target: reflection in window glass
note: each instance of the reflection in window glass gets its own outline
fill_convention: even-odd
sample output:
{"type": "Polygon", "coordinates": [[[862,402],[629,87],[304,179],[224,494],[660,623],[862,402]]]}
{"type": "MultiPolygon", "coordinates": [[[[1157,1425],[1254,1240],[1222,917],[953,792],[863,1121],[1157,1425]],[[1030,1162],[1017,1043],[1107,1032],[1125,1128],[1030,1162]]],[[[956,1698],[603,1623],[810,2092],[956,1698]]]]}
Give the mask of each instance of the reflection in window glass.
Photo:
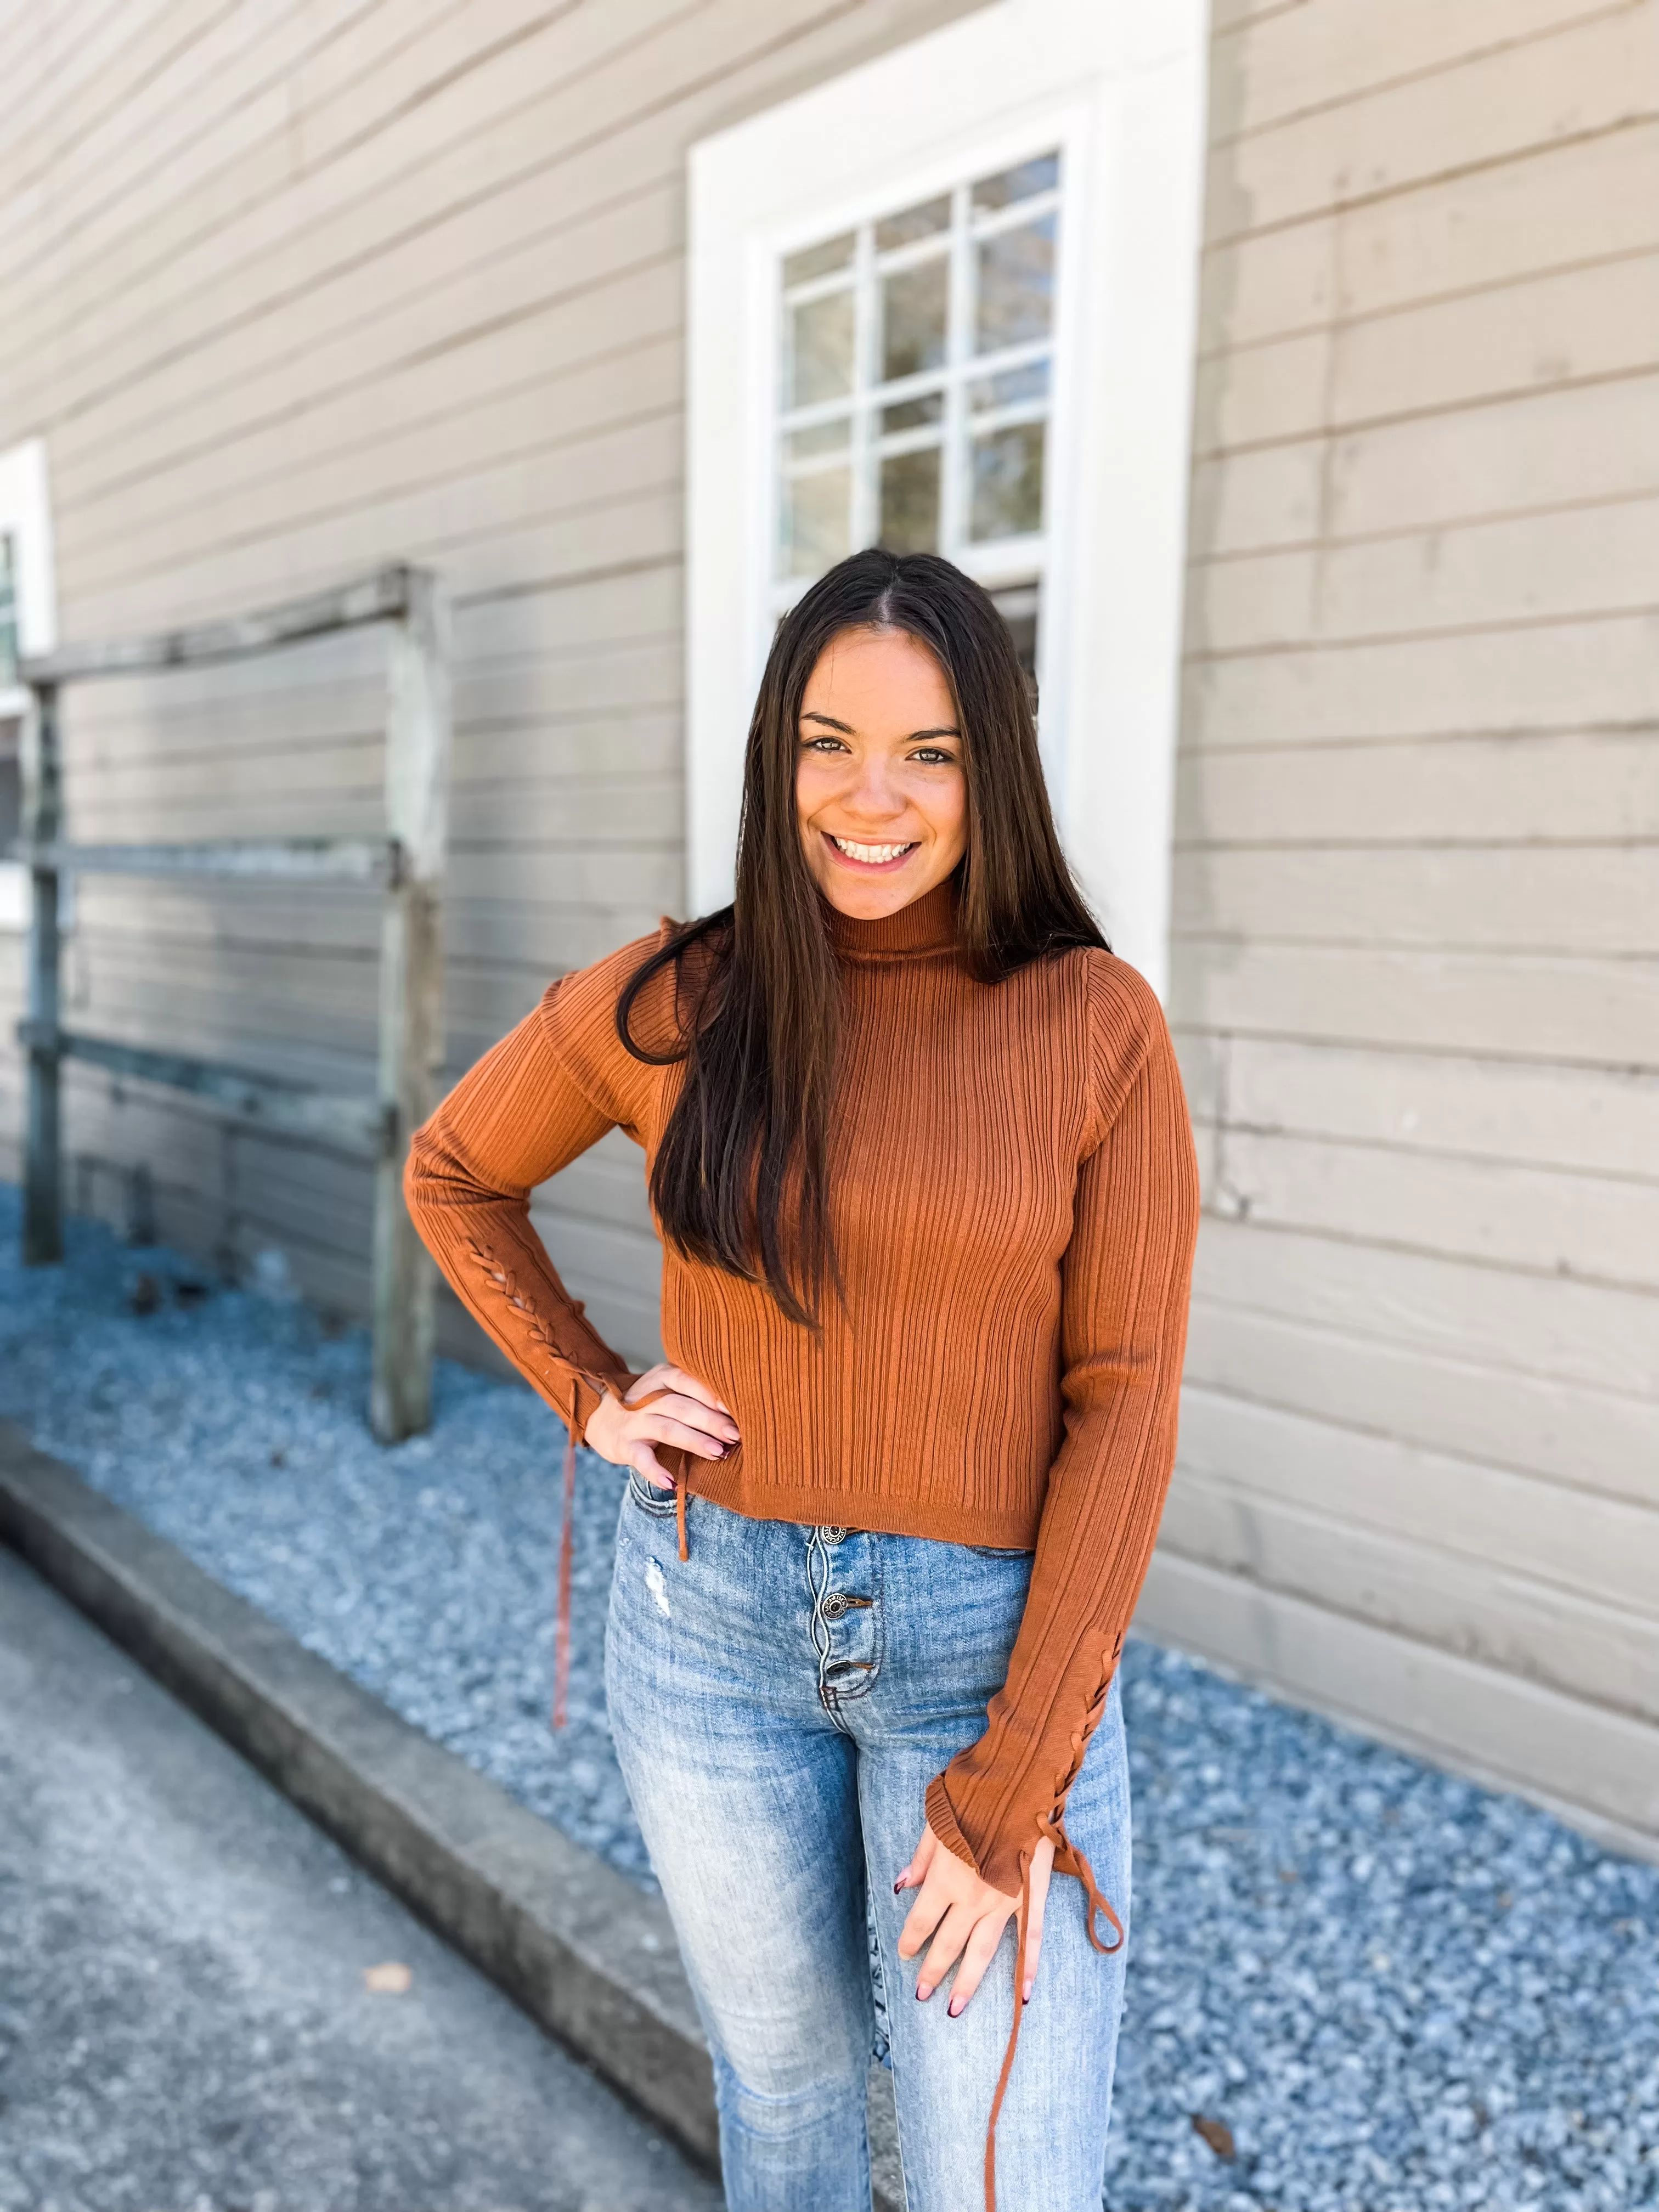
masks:
{"type": "Polygon", "coordinates": [[[893,552],[933,552],[938,550],[940,479],[940,449],[935,446],[883,459],[881,465],[879,544],[893,552]]]}
{"type": "Polygon", "coordinates": [[[790,461],[801,461],[847,448],[850,441],[850,418],[842,416],[791,434],[786,441],[786,452],[790,461]]]}
{"type": "Polygon", "coordinates": [[[783,264],[783,283],[787,289],[849,266],[854,255],[856,233],[848,232],[787,258],[783,264]]]}
{"type": "Polygon", "coordinates": [[[975,350],[981,355],[1049,335],[1054,283],[1054,223],[1052,215],[1035,223],[1003,231],[980,243],[977,251],[977,298],[975,350]]]}
{"type": "Polygon", "coordinates": [[[970,403],[975,410],[981,412],[1047,399],[1049,387],[1049,364],[1045,357],[992,377],[977,379],[969,389],[970,403]]]}
{"type": "Polygon", "coordinates": [[[884,382],[910,376],[942,366],[945,355],[949,273],[949,260],[940,256],[885,276],[882,284],[883,314],[882,375],[884,382]]]}
{"type": "Polygon", "coordinates": [[[842,289],[799,305],[793,310],[791,354],[791,405],[805,406],[845,395],[852,387],[855,297],[851,289],[842,289]]]}
{"type": "Polygon", "coordinates": [[[885,252],[949,228],[951,222],[951,198],[946,194],[879,221],[875,227],[875,243],[878,252],[885,252]]]}
{"type": "Polygon", "coordinates": [[[1059,154],[1050,153],[975,182],[973,189],[973,204],[975,213],[993,211],[1055,189],[1059,182],[1059,154]]]}
{"type": "Polygon", "coordinates": [[[883,410],[880,421],[883,434],[893,434],[933,423],[941,419],[944,412],[944,397],[942,392],[933,392],[901,402],[883,410]]]}
{"type": "Polygon", "coordinates": [[[784,572],[788,575],[810,577],[822,573],[850,551],[851,471],[845,467],[827,469],[786,481],[782,519],[784,572]]]}
{"type": "Polygon", "coordinates": [[[974,439],[972,447],[972,490],[969,536],[977,542],[1035,533],[1042,528],[1045,424],[1037,422],[1017,424],[974,439]]]}
{"type": "Polygon", "coordinates": [[[21,836],[21,769],[17,750],[18,723],[14,720],[0,721],[0,860],[4,859],[9,848],[21,836]]]}
{"type": "Polygon", "coordinates": [[[18,653],[15,555],[14,539],[9,533],[0,532],[0,689],[9,689],[16,684],[18,653]]]}
{"type": "Polygon", "coordinates": [[[992,593],[993,600],[1009,628],[1019,660],[1035,694],[1036,676],[1040,595],[1038,586],[1033,583],[1012,586],[992,593]]]}

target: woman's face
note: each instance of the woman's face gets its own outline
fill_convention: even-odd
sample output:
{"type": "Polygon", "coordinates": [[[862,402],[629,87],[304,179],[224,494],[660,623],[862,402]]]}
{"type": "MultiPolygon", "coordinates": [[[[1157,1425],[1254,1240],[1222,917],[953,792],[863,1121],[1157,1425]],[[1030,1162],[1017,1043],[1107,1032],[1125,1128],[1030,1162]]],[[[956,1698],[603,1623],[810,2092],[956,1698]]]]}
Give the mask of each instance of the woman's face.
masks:
{"type": "Polygon", "coordinates": [[[962,738],[949,686],[933,654],[907,633],[860,627],[842,632],[824,648],[805,686],[798,733],[797,793],[799,817],[808,866],[830,904],[850,917],[872,921],[895,913],[944,881],[964,854],[969,830],[962,738]]]}

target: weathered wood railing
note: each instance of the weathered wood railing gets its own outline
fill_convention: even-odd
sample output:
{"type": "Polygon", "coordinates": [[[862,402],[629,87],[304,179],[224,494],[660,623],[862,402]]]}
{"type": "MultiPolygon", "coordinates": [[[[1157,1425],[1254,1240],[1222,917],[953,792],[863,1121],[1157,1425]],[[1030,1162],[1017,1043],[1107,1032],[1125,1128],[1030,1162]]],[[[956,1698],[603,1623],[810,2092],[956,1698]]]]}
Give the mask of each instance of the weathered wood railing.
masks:
{"type": "Polygon", "coordinates": [[[434,1277],[402,1205],[401,1168],[411,1131],[428,1109],[442,1047],[441,889],[445,853],[450,720],[447,602],[434,577],[398,566],[351,585],[249,616],[139,640],[70,647],[22,664],[30,701],[23,735],[23,836],[15,852],[32,872],[27,1012],[18,1033],[28,1055],[22,1254],[26,1264],[49,1264],[63,1256],[60,1068],[67,1058],[190,1094],[246,1126],[368,1153],[375,1162],[371,1420],[376,1436],[392,1443],[429,1425],[434,1277]],[[76,846],[65,839],[58,696],[67,684],[199,666],[258,654],[374,623],[389,625],[388,702],[385,778],[386,837],[76,846]],[[65,1030],[60,1018],[60,884],[64,875],[90,873],[289,882],[323,880],[378,887],[383,897],[376,1095],[338,1097],[252,1070],[65,1030]]]}

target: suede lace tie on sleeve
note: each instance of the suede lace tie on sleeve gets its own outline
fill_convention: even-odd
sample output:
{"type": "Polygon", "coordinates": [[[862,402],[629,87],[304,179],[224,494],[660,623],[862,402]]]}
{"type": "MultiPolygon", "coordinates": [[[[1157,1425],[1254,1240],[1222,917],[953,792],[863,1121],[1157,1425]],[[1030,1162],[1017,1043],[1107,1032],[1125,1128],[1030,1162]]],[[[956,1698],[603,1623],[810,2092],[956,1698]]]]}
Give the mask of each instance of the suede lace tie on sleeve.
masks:
{"type": "MultiPolygon", "coordinates": [[[[1062,1806],[1088,1737],[1105,1705],[1104,1692],[1085,1730],[1079,1732],[1076,1763],[1060,1789],[1061,1809],[1038,1812],[1038,1833],[1054,1845],[1052,1874],[1070,1875],[1080,1881],[1085,1896],[1085,1928],[1091,1947],[1106,1957],[1121,1951],[1127,1937],[1121,1918],[1098,1887],[1088,1859],[1066,1833],[1062,1806]],[[1114,1941],[1103,1942],[1097,1930],[1097,1917],[1103,1913],[1114,1932],[1114,1941]]],[[[985,2154],[985,2212],[996,2212],[995,2144],[998,2120],[1012,2071],[1025,2005],[1024,1995],[1033,1849],[1025,1849],[1018,1856],[1020,1884],[1014,1971],[1012,2025],[990,2110],[985,2154]]]]}
{"type": "Polygon", "coordinates": [[[550,1726],[559,1731],[566,1725],[570,1649],[575,1486],[575,1439],[574,1423],[567,1430],[562,1466],[561,1532],[558,1566],[555,1646],[555,1675],[550,1726]]]}

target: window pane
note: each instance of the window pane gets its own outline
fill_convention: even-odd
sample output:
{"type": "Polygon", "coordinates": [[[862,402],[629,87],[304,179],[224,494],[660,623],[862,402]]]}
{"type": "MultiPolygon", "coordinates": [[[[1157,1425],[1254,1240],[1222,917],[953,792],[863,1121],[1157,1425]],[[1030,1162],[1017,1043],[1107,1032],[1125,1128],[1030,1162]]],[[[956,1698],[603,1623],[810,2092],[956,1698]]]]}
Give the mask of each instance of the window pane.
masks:
{"type": "Polygon", "coordinates": [[[840,396],[851,390],[854,343],[854,296],[850,289],[836,292],[793,308],[791,313],[791,370],[789,404],[804,406],[840,396]]]}
{"type": "Polygon", "coordinates": [[[790,461],[799,461],[848,447],[850,442],[850,417],[842,416],[790,434],[786,440],[786,453],[790,461]]]}
{"type": "Polygon", "coordinates": [[[938,549],[940,458],[937,447],[882,460],[880,480],[880,544],[894,552],[933,552],[938,549]]]}
{"type": "Polygon", "coordinates": [[[845,556],[849,550],[851,474],[848,468],[833,468],[785,482],[782,489],[781,564],[782,573],[790,575],[816,575],[845,556]]]}
{"type": "Polygon", "coordinates": [[[783,264],[783,283],[787,289],[849,265],[854,257],[855,234],[849,232],[803,250],[786,258],[783,264]]]}
{"type": "Polygon", "coordinates": [[[1016,425],[974,440],[971,451],[971,507],[969,536],[977,542],[1039,532],[1042,522],[1042,476],[1046,425],[1039,422],[1016,425]]]}
{"type": "Polygon", "coordinates": [[[16,593],[13,542],[10,533],[0,533],[0,688],[8,688],[15,683],[17,672],[16,593]]]}
{"type": "Polygon", "coordinates": [[[981,354],[1048,336],[1050,328],[1054,273],[1054,223],[1052,215],[981,241],[977,247],[978,289],[975,350],[981,354]]]}
{"type": "Polygon", "coordinates": [[[882,410],[881,428],[884,434],[900,432],[932,423],[942,418],[944,403],[942,392],[933,392],[901,402],[882,410]]]}
{"type": "Polygon", "coordinates": [[[880,220],[876,226],[876,244],[878,250],[884,251],[948,228],[951,222],[951,204],[949,194],[880,220]]]}
{"type": "Polygon", "coordinates": [[[1021,664],[1035,693],[1040,603],[1040,586],[1035,584],[1007,587],[991,594],[1010,631],[1021,664]]]}
{"type": "Polygon", "coordinates": [[[939,366],[945,360],[949,264],[944,255],[884,277],[882,287],[883,309],[882,380],[886,381],[939,366]]]}
{"type": "Polygon", "coordinates": [[[1008,407],[1048,398],[1050,365],[1047,360],[1039,360],[975,382],[970,388],[971,403],[976,412],[1008,407]]]}
{"type": "Polygon", "coordinates": [[[1059,155],[1057,151],[1035,158],[1016,167],[977,181],[973,187],[972,200],[975,211],[992,211],[1058,186],[1059,155]]]}

